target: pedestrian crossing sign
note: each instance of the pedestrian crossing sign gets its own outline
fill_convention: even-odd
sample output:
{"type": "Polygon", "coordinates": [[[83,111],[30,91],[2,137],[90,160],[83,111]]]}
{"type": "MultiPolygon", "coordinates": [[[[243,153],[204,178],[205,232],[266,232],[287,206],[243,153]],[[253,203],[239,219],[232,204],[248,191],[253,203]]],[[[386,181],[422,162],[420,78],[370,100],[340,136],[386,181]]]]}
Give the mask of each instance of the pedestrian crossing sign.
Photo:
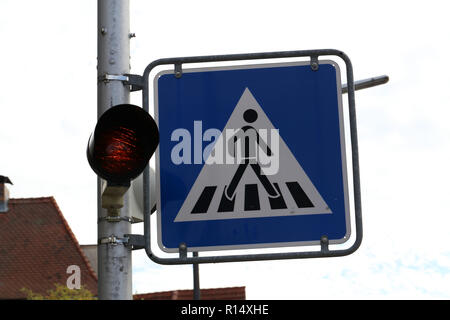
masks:
{"type": "Polygon", "coordinates": [[[162,71],[154,78],[155,116],[159,126],[160,143],[156,159],[157,183],[158,241],[160,248],[167,252],[177,252],[182,242],[192,251],[250,248],[262,248],[319,244],[321,237],[327,236],[329,243],[342,243],[348,240],[350,232],[341,86],[339,67],[334,61],[320,61],[318,70],[313,70],[308,63],[301,62],[192,69],[183,70],[182,77],[175,77],[173,71],[162,71]]]}

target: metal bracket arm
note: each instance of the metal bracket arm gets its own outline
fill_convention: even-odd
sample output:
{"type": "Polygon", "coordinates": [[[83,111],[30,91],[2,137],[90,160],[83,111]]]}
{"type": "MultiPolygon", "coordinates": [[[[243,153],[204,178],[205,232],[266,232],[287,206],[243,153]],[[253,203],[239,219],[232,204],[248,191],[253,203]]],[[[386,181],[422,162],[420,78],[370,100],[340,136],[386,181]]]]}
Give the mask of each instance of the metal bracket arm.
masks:
{"type": "MultiPolygon", "coordinates": [[[[381,75],[383,76],[379,76],[366,79],[360,80],[354,82],[354,90],[359,90],[367,88],[369,88],[387,83],[389,81],[389,77],[386,75],[381,75]]],[[[349,85],[345,84],[342,87],[342,93],[345,93],[344,94],[348,92],[348,86],[349,85]]]]}
{"type": "Polygon", "coordinates": [[[144,86],[144,82],[143,77],[139,75],[129,74],[119,75],[105,74],[103,75],[98,77],[98,81],[101,82],[108,83],[111,81],[119,81],[123,82],[124,85],[130,85],[130,91],[137,91],[142,90],[144,86]]]}
{"type": "Polygon", "coordinates": [[[98,241],[98,244],[112,244],[110,245],[124,244],[124,245],[128,244],[129,238],[127,237],[121,238],[114,236],[116,235],[110,235],[112,236],[100,238],[98,241]]]}
{"type": "Polygon", "coordinates": [[[128,242],[127,245],[132,247],[132,250],[137,250],[146,248],[145,247],[145,238],[143,235],[131,234],[127,234],[124,236],[128,238],[128,242]]]}
{"type": "Polygon", "coordinates": [[[104,221],[111,222],[118,222],[123,221],[131,223],[133,223],[135,222],[133,218],[132,217],[120,216],[108,216],[110,215],[98,218],[98,222],[104,221]]]}
{"type": "Polygon", "coordinates": [[[123,238],[116,237],[115,235],[112,235],[108,237],[101,238],[98,240],[98,244],[109,244],[113,245],[124,244],[122,245],[128,246],[132,248],[132,250],[136,250],[145,248],[145,239],[143,235],[127,234],[125,234],[123,238]]]}
{"type": "Polygon", "coordinates": [[[128,76],[126,75],[119,75],[105,74],[103,75],[98,77],[98,81],[101,82],[107,83],[111,81],[128,81],[128,76]]]}
{"type": "Polygon", "coordinates": [[[145,84],[144,85],[144,80],[142,76],[141,75],[129,74],[124,75],[127,76],[127,80],[124,81],[124,84],[129,85],[131,86],[130,91],[135,92],[133,91],[138,91],[143,89],[145,84]]]}

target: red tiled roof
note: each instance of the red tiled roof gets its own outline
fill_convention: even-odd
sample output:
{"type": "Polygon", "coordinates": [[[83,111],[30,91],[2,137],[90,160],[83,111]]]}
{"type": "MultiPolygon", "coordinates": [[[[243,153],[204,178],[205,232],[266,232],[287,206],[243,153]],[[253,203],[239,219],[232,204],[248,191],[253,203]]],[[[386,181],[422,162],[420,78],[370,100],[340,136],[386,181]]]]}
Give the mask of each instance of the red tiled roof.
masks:
{"type": "Polygon", "coordinates": [[[67,278],[71,275],[66,273],[69,265],[76,265],[80,267],[81,275],[81,284],[97,296],[97,277],[80,247],[78,242],[53,197],[40,198],[10,199],[8,204],[9,210],[5,213],[0,213],[0,299],[18,299],[26,297],[20,290],[25,287],[36,293],[46,294],[48,290],[54,289],[54,283],[66,284],[67,278]]]}
{"type": "MultiPolygon", "coordinates": [[[[227,288],[201,289],[201,300],[245,300],[245,287],[230,287],[227,288]]],[[[140,294],[135,294],[133,297],[134,300],[193,300],[193,290],[176,290],[174,291],[156,292],[152,293],[140,294]]]]}

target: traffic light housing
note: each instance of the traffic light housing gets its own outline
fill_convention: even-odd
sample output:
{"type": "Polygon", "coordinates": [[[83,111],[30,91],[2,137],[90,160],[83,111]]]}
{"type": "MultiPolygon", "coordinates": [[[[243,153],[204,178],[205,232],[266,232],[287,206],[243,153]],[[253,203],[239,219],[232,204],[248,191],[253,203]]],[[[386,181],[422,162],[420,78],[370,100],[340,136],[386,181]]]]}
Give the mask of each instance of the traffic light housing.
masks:
{"type": "Polygon", "coordinates": [[[97,175],[105,180],[110,184],[127,185],[143,171],[157,147],[159,142],[159,134],[157,126],[154,120],[149,114],[141,108],[137,106],[129,104],[123,104],[112,107],[102,114],[98,121],[94,131],[90,136],[87,149],[87,155],[88,161],[91,167],[97,175]]]}

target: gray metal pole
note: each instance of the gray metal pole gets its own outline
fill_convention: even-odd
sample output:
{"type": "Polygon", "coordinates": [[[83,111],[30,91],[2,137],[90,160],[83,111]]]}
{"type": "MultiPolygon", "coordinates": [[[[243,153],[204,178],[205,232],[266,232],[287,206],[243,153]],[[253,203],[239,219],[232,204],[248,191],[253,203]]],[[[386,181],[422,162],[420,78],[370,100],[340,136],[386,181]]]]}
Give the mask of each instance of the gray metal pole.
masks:
{"type": "MultiPolygon", "coordinates": [[[[98,0],[98,26],[97,30],[98,40],[98,79],[106,79],[105,75],[122,75],[130,72],[129,17],[129,0],[98,0]]],[[[132,300],[132,256],[131,249],[120,243],[106,243],[98,244],[98,297],[102,300],[132,300]]],[[[111,80],[98,80],[97,114],[99,118],[106,110],[115,105],[129,103],[129,89],[120,81],[116,81],[112,76],[111,80]]],[[[98,239],[114,236],[119,239],[124,238],[124,234],[131,234],[131,223],[127,221],[111,222],[101,219],[107,216],[107,211],[101,207],[102,180],[98,178],[98,239]]],[[[124,197],[124,206],[119,214],[123,217],[129,217],[129,200],[128,193],[124,197]]]]}
{"type": "MultiPolygon", "coordinates": [[[[354,82],[354,88],[355,90],[359,90],[369,88],[387,83],[389,81],[389,77],[387,75],[383,75],[383,76],[374,77],[367,79],[359,80],[354,82]]],[[[345,83],[342,87],[342,92],[343,94],[348,93],[348,87],[345,83]]]]}
{"type": "MultiPolygon", "coordinates": [[[[194,300],[200,300],[201,298],[200,286],[199,273],[199,265],[198,263],[194,263],[193,266],[193,296],[194,300]]],[[[198,257],[198,252],[193,252],[193,256],[196,257],[198,257]]]]}

